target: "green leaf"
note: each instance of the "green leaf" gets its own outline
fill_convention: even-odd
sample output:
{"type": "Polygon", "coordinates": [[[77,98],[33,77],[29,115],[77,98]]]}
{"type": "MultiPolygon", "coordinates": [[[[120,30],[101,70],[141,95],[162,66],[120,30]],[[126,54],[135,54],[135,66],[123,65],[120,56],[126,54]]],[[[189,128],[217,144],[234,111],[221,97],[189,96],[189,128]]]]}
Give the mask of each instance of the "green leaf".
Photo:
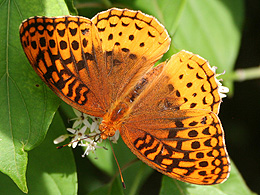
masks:
{"type": "Polygon", "coordinates": [[[237,169],[234,163],[232,161],[231,163],[231,170],[230,175],[226,182],[222,183],[223,184],[218,185],[219,189],[220,189],[224,192],[228,194],[243,195],[250,195],[254,194],[254,193],[250,191],[250,190],[247,186],[241,175],[237,169]]]}
{"type": "MultiPolygon", "coordinates": [[[[60,135],[65,133],[64,132],[65,127],[62,124],[61,116],[57,113],[54,118],[53,122],[43,143],[38,147],[33,150],[29,154],[29,161],[28,166],[27,177],[29,192],[28,194],[35,194],[39,195],[52,194],[77,194],[77,177],[76,170],[73,153],[72,154],[71,148],[66,147],[62,149],[58,150],[54,144],[53,145],[53,140],[60,135]]],[[[0,176],[0,194],[9,194],[16,195],[23,194],[12,181],[12,180],[5,175],[1,173],[0,176]]]]}
{"type": "Polygon", "coordinates": [[[137,160],[138,162],[129,167],[124,173],[125,178],[126,182],[125,182],[127,187],[125,191],[127,192],[125,193],[131,195],[140,194],[138,193],[147,179],[154,171],[153,169],[138,159],[137,160]]]}
{"type": "Polygon", "coordinates": [[[101,170],[108,174],[108,175],[112,176],[115,172],[113,165],[114,165],[114,158],[112,152],[112,151],[108,142],[108,140],[106,140],[99,144],[99,146],[104,147],[107,149],[102,148],[98,148],[95,152],[97,154],[91,153],[88,155],[88,159],[97,167],[101,170]]]}
{"type": "Polygon", "coordinates": [[[78,12],[73,3],[73,0],[65,0],[66,3],[68,8],[71,15],[78,15],[78,12]]]}
{"type": "Polygon", "coordinates": [[[229,178],[224,183],[210,186],[206,186],[190,184],[179,181],[175,179],[170,178],[166,176],[163,177],[160,195],[168,194],[171,193],[177,195],[181,195],[185,194],[190,195],[198,195],[202,194],[213,195],[228,195],[232,194],[239,195],[251,195],[253,194],[248,188],[242,178],[237,169],[233,163],[231,163],[231,172],[229,178]]]}
{"type": "Polygon", "coordinates": [[[115,178],[117,179],[113,180],[112,185],[111,183],[109,189],[108,194],[114,195],[115,194],[121,195],[120,194],[124,195],[122,194],[124,194],[122,184],[119,178],[115,178]]]}
{"type": "MultiPolygon", "coordinates": [[[[143,184],[147,178],[154,170],[148,166],[136,158],[136,157],[125,144],[122,139],[119,139],[117,144],[112,144],[115,151],[115,154],[120,166],[124,180],[126,185],[126,189],[124,191],[125,194],[133,195],[138,193],[143,184]]],[[[100,149],[102,148],[96,150],[97,155],[98,159],[94,159],[95,154],[94,156],[91,152],[88,156],[92,163],[94,164],[104,172],[108,173],[104,167],[109,167],[109,175],[115,178],[119,179],[120,177],[118,173],[118,168],[115,162],[115,160],[111,152],[110,144],[106,141],[104,144],[108,150],[100,149]],[[97,152],[104,151],[104,156],[100,156],[97,152]],[[110,157],[107,157],[109,153],[110,157]],[[110,164],[108,165],[105,164],[110,164]]],[[[91,193],[100,193],[104,190],[109,190],[111,186],[106,184],[106,188],[102,187],[95,190],[91,193]]],[[[89,186],[86,188],[91,189],[92,186],[89,186]]],[[[120,188],[122,188],[122,184],[120,182],[120,188]]],[[[88,183],[85,185],[89,185],[88,183]]]]}
{"type": "Polygon", "coordinates": [[[122,185],[121,181],[117,178],[115,179],[114,179],[111,183],[99,188],[94,191],[88,194],[91,195],[98,195],[102,194],[111,195],[117,194],[115,195],[123,195],[124,193],[122,186],[122,185]]]}
{"type": "Polygon", "coordinates": [[[135,2],[135,6],[137,9],[141,9],[145,13],[155,17],[159,22],[167,28],[169,34],[172,35],[174,34],[179,24],[180,19],[183,14],[183,9],[185,8],[187,1],[185,0],[173,0],[175,1],[169,0],[157,0],[153,1],[147,0],[138,0],[136,1],[135,2]]]}
{"type": "Polygon", "coordinates": [[[212,1],[196,0],[198,1],[188,0],[187,5],[184,10],[178,27],[175,34],[170,33],[174,40],[173,43],[177,49],[184,49],[198,54],[210,61],[210,64],[219,67],[221,71],[225,70],[229,72],[233,70],[234,64],[237,57],[241,39],[243,19],[244,15],[243,4],[243,0],[212,0],[212,1]],[[237,14],[233,15],[234,10],[237,14]]]}
{"type": "MultiPolygon", "coordinates": [[[[120,166],[121,167],[124,180],[125,180],[126,188],[124,191],[127,194],[131,195],[138,194],[137,192],[138,192],[147,178],[153,171],[153,169],[148,166],[138,159],[137,158],[126,145],[121,138],[120,140],[119,138],[118,143],[119,144],[113,145],[115,152],[117,158],[120,166]]],[[[114,170],[117,170],[116,164],[114,162],[114,170]]]]}
{"type": "Polygon", "coordinates": [[[27,192],[25,175],[27,163],[27,152],[41,143],[44,138],[51,121],[60,101],[39,78],[30,66],[28,61],[25,56],[19,40],[19,26],[24,19],[36,15],[54,15],[69,14],[66,5],[62,0],[43,1],[39,0],[25,1],[0,0],[0,14],[1,18],[0,25],[0,87],[1,94],[0,99],[0,162],[0,170],[4,173],[10,176],[23,192],[27,192]]]}
{"type": "Polygon", "coordinates": [[[169,195],[167,194],[181,195],[185,194],[186,195],[199,195],[203,194],[212,195],[227,195],[227,194],[223,192],[216,187],[214,186],[207,186],[195,185],[186,183],[164,176],[162,181],[162,185],[160,193],[160,195],[169,195]]]}
{"type": "Polygon", "coordinates": [[[105,185],[95,190],[90,193],[87,194],[91,195],[95,195],[108,194],[109,189],[109,185],[105,185]]]}

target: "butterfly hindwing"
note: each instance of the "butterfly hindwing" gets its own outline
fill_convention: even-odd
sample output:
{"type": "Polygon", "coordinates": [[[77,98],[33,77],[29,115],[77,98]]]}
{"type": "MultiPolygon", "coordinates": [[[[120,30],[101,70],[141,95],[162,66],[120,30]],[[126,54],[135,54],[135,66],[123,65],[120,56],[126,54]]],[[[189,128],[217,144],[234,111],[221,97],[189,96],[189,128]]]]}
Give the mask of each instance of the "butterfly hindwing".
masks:
{"type": "Polygon", "coordinates": [[[225,148],[224,135],[220,121],[215,112],[218,111],[216,100],[220,100],[220,96],[217,92],[217,82],[214,77],[214,72],[208,68],[205,72],[203,64],[208,63],[201,58],[185,51],[182,51],[173,57],[168,63],[160,65],[152,70],[143,77],[147,82],[146,86],[139,96],[135,98],[128,117],[122,123],[120,133],[123,139],[128,146],[139,158],[152,167],[169,176],[184,181],[196,184],[202,184],[209,185],[223,182],[229,176],[229,162],[227,153],[225,148]],[[192,85],[196,85],[197,91],[192,89],[192,85]],[[201,86],[205,86],[205,90],[201,90],[201,86]],[[196,70],[200,78],[197,78],[197,73],[193,71],[196,70]],[[205,105],[203,99],[208,100],[205,105]],[[182,71],[178,71],[181,67],[182,71]],[[197,103],[194,107],[193,103],[197,103]]]}

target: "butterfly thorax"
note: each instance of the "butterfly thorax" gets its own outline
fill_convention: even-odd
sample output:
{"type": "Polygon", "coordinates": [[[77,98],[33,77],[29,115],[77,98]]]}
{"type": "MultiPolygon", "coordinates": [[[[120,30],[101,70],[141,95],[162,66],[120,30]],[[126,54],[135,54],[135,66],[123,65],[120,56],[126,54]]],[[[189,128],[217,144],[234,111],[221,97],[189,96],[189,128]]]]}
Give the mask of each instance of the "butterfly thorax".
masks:
{"type": "Polygon", "coordinates": [[[129,89],[125,96],[120,99],[120,100],[115,102],[111,109],[103,118],[103,120],[99,127],[99,128],[102,133],[100,138],[105,139],[114,135],[116,130],[120,129],[121,124],[123,120],[128,114],[131,110],[132,106],[136,103],[138,98],[142,92],[142,91],[146,89],[148,84],[161,72],[164,66],[164,62],[162,64],[157,66],[157,67],[152,69],[145,74],[133,87],[129,89]]]}
{"type": "Polygon", "coordinates": [[[115,136],[114,135],[116,130],[118,130],[121,124],[122,118],[124,118],[124,117],[126,113],[129,109],[129,105],[127,103],[123,102],[119,102],[111,112],[109,112],[104,116],[102,121],[99,127],[99,129],[101,132],[101,137],[102,139],[106,139],[109,137],[115,136]]]}

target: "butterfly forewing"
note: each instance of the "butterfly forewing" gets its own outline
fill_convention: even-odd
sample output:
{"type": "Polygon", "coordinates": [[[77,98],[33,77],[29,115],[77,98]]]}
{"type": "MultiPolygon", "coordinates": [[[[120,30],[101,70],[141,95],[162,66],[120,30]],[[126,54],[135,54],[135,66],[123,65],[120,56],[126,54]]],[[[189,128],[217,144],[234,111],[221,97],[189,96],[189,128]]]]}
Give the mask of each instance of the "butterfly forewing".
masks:
{"type": "Polygon", "coordinates": [[[91,20],[96,26],[102,41],[102,47],[106,57],[106,66],[108,78],[107,83],[111,88],[111,104],[115,103],[116,100],[120,99],[127,90],[139,80],[148,69],[152,67],[157,60],[168,50],[170,43],[170,38],[164,28],[154,17],[146,15],[138,11],[111,9],[111,10],[99,13],[91,20]]]}
{"type": "Polygon", "coordinates": [[[97,89],[102,85],[101,80],[98,80],[98,70],[95,70],[95,64],[103,61],[101,47],[98,42],[94,43],[93,41],[97,35],[92,26],[93,26],[91,21],[85,18],[79,17],[67,16],[65,17],[50,18],[44,17],[35,17],[24,21],[20,28],[20,37],[23,48],[33,68],[46,84],[60,97],[66,102],[83,112],[97,116],[103,116],[106,109],[106,106],[103,100],[97,94],[97,89]],[[95,58],[99,54],[98,59],[95,58]]]}

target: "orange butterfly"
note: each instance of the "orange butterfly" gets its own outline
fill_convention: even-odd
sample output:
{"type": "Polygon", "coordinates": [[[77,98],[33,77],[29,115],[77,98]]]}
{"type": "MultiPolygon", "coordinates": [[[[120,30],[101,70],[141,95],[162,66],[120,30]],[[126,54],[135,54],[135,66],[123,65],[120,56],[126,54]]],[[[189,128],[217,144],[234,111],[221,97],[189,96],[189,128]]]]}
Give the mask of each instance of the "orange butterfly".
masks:
{"type": "Polygon", "coordinates": [[[168,49],[170,44],[170,39],[166,30],[156,19],[139,11],[123,10],[114,8],[100,13],[90,20],[80,16],[48,17],[34,17],[24,21],[20,28],[20,39],[26,55],[34,69],[44,82],[64,101],[80,111],[90,115],[104,118],[99,128],[101,132],[101,138],[105,139],[114,135],[118,129],[124,141],[134,154],[148,165],[166,175],[182,181],[197,184],[207,185],[220,183],[226,180],[230,171],[230,165],[224,141],[224,135],[218,114],[222,96],[219,83],[216,79],[215,73],[205,59],[186,51],[182,51],[172,56],[170,60],[162,63],[154,68],[154,63],[159,60],[168,49]]]}

